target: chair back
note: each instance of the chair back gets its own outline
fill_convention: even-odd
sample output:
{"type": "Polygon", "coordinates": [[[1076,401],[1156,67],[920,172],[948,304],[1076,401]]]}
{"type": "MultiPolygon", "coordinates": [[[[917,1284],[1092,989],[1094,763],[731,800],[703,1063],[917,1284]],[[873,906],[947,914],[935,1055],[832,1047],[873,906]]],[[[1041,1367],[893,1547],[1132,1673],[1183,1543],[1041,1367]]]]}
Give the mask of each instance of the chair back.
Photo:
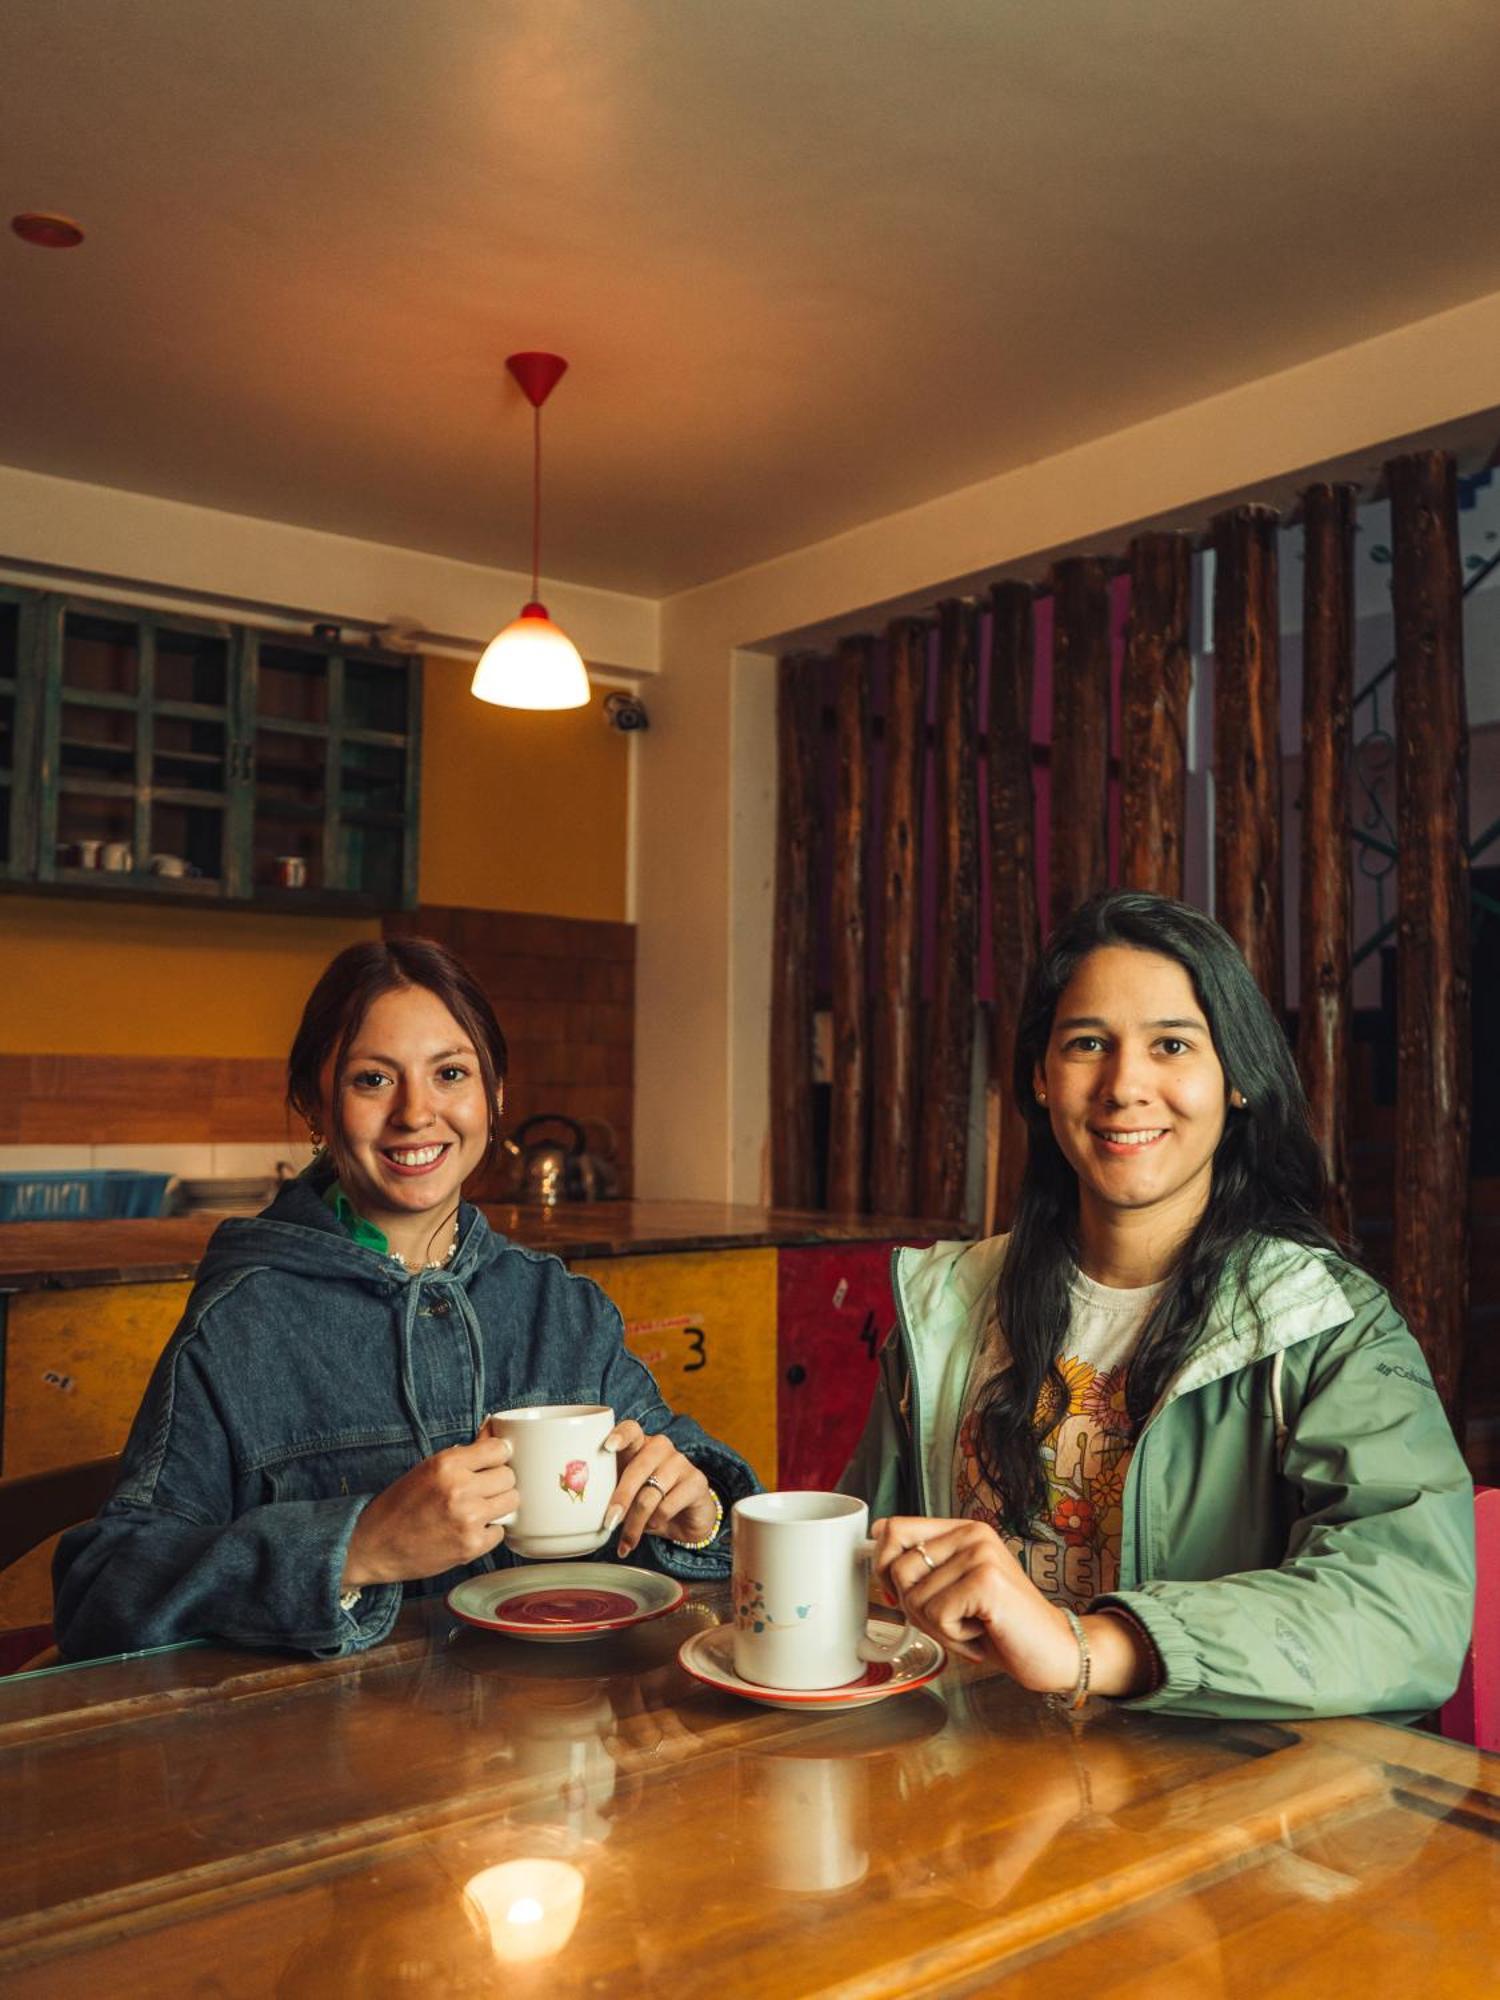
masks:
{"type": "Polygon", "coordinates": [[[1471,1743],[1483,1751],[1500,1752],[1500,1486],[1476,1490],[1476,1555],[1477,1587],[1473,1637],[1462,1680],[1454,1695],[1440,1712],[1441,1734],[1453,1740],[1471,1743]]]}
{"type": "Polygon", "coordinates": [[[96,1514],[116,1484],[121,1459],[116,1455],[0,1481],[0,1573],[52,1536],[96,1514]]]}

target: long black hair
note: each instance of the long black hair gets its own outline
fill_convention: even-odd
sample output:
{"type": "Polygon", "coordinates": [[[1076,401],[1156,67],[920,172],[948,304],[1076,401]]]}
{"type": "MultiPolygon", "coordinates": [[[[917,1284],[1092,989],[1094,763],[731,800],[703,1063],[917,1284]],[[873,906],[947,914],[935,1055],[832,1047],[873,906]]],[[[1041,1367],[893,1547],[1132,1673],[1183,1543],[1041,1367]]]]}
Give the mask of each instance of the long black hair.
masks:
{"type": "Polygon", "coordinates": [[[976,1442],[980,1464],[1000,1502],[1005,1529],[1023,1535],[1044,1504],[1047,1489],[1039,1445],[1066,1407],[1067,1390],[1057,1363],[1070,1318],[1070,1284],[1078,1258],[1078,1184],[1035,1094],[1035,1075],[1045,1058],[1058,1001],[1083,960],[1100,947],[1123,946],[1167,957],[1184,967],[1204,1014],[1227,1084],[1243,1096],[1246,1107],[1229,1112],[1213,1161],[1209,1202],[1181,1249],[1147,1321],[1127,1376],[1126,1397],[1132,1428],[1138,1431],[1196,1335],[1226,1271],[1243,1272],[1259,1243],[1274,1236],[1325,1249],[1337,1247],[1319,1219],[1326,1183],[1323,1161],[1308,1125],[1305,1098],[1282,1030],[1229,935],[1208,916],[1186,904],[1143,892],[1113,890],[1082,905],[1052,936],[1028,980],[1016,1036],[1012,1088],[1028,1129],[1028,1156],[995,1305],[1012,1364],[992,1377],[979,1402],[976,1442]]]}

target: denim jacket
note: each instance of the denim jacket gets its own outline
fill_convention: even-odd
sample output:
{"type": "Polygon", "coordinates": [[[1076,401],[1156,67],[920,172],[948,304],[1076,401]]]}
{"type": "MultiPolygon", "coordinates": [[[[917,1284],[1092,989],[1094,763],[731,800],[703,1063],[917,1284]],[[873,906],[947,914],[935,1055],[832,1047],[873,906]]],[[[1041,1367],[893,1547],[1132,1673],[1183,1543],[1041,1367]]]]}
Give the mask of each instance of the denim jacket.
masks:
{"type": "MultiPolygon", "coordinates": [[[[225,1221],[210,1241],[183,1319],[157,1364],[125,1449],[119,1485],[97,1519],[65,1534],[54,1561],[55,1629],[64,1658],[76,1659],[205,1636],[332,1656],[364,1649],[389,1634],[404,1593],[441,1594],[463,1577],[519,1561],[504,1544],[477,1563],[416,1584],[367,1586],[351,1610],[340,1608],[340,1584],[351,1534],[367,1500],[435,1451],[473,1441],[489,1412],[507,1407],[573,1402],[602,1403],[670,1440],[707,1475],[726,1507],[759,1484],[741,1458],[665,1405],[650,1372],[625,1349],[619,1311],[594,1283],[493,1233],[477,1209],[461,1207],[458,1247],[449,1265],[416,1272],[351,1240],[320,1198],[327,1169],[313,1168],[257,1218],[225,1221]]],[[[685,1581],[728,1574],[728,1529],[701,1553],[648,1534],[636,1556],[685,1581]]]]}

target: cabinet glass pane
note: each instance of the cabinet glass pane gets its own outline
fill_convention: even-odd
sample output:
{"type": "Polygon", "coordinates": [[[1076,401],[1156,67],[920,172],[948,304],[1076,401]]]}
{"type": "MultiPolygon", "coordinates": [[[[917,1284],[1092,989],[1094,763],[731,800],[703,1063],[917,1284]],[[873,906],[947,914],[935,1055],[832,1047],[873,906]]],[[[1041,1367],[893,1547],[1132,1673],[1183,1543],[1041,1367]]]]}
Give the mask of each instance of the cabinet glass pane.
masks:
{"type": "Polygon", "coordinates": [[[158,700],[194,703],[222,708],[226,705],[228,685],[228,641],[219,636],[160,630],[157,639],[154,689],[158,700]]]}
{"type": "Polygon", "coordinates": [[[262,643],[259,649],[256,707],[258,716],[270,719],[326,724],[328,717],[328,679],[326,655],[262,643]]]}
{"type": "Polygon", "coordinates": [[[321,736],[294,735],[262,728],[257,731],[254,763],[257,813],[284,814],[294,812],[322,819],[325,801],[326,739],[321,736]]]}
{"type": "Polygon", "coordinates": [[[18,671],[18,651],[19,607],[13,603],[0,601],[0,679],[14,682],[18,671]]]}
{"type": "Polygon", "coordinates": [[[349,821],[345,823],[343,835],[347,876],[345,885],[352,890],[371,895],[383,903],[394,905],[399,902],[401,893],[403,834],[400,826],[386,826],[349,821]]]}
{"type": "Polygon", "coordinates": [[[407,673],[404,667],[346,656],[344,670],[344,725],[351,729],[404,735],[407,725],[407,673]]]}
{"type": "Polygon", "coordinates": [[[224,723],[159,714],[154,720],[152,745],[153,784],[159,788],[222,792],[225,785],[226,732],[224,723]]]}
{"type": "Polygon", "coordinates": [[[82,692],[128,696],[136,694],[139,686],[139,648],[137,628],[133,623],[69,611],[64,621],[62,678],[64,687],[82,692]]]}
{"type": "Polygon", "coordinates": [[[59,771],[61,778],[102,779],[127,784],[133,783],[135,771],[136,715],[130,710],[99,708],[65,700],[60,710],[59,771]]]}
{"type": "Polygon", "coordinates": [[[153,874],[166,879],[222,879],[224,872],[225,815],[222,807],[153,800],[150,819],[151,852],[148,863],[153,874]]]}
{"type": "Polygon", "coordinates": [[[405,796],[406,754],[402,749],[392,746],[344,742],[341,748],[341,809],[347,812],[373,812],[399,814],[403,811],[405,796]]]}

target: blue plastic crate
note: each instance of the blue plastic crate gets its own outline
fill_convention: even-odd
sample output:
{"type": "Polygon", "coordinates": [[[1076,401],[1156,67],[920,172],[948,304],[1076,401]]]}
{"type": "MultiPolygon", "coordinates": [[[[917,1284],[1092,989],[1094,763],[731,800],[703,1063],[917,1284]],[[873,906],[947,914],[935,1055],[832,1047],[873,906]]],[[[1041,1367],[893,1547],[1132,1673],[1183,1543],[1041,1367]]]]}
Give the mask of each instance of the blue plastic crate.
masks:
{"type": "Polygon", "coordinates": [[[85,1169],[71,1172],[0,1172],[0,1222],[59,1220],[92,1220],[157,1217],[164,1212],[170,1175],[122,1169],[85,1169]]]}

